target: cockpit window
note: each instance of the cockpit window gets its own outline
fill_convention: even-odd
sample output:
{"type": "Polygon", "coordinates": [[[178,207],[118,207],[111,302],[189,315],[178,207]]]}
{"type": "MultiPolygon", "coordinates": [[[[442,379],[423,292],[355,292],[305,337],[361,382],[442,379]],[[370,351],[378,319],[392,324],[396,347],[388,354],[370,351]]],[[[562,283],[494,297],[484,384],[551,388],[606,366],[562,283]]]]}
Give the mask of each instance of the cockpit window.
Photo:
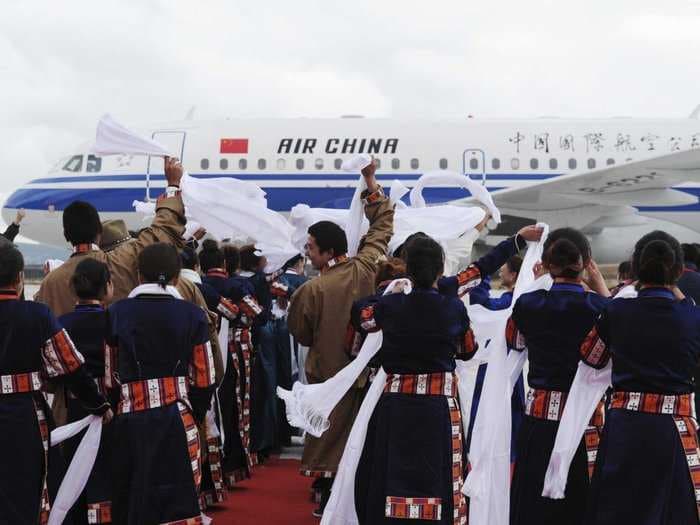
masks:
{"type": "Polygon", "coordinates": [[[80,172],[82,169],[83,159],[83,155],[74,155],[68,159],[68,160],[63,166],[62,170],[72,172],[80,172]]]}
{"type": "Polygon", "coordinates": [[[89,155],[87,159],[86,170],[88,173],[92,173],[101,172],[102,158],[94,155],[89,155]]]}

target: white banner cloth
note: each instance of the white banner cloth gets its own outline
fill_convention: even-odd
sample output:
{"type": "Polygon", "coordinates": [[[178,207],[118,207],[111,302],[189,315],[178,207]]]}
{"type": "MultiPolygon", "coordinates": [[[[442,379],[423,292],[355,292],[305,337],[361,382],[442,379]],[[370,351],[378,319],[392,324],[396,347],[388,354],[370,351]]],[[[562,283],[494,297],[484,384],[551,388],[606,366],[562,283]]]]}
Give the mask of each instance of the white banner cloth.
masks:
{"type": "Polygon", "coordinates": [[[97,126],[95,143],[90,149],[91,153],[104,156],[124,154],[150,156],[161,156],[176,157],[177,155],[170,151],[165,147],[156,141],[149,138],[143,137],[127,128],[118,122],[109,114],[105,114],[100,119],[97,126]]]}

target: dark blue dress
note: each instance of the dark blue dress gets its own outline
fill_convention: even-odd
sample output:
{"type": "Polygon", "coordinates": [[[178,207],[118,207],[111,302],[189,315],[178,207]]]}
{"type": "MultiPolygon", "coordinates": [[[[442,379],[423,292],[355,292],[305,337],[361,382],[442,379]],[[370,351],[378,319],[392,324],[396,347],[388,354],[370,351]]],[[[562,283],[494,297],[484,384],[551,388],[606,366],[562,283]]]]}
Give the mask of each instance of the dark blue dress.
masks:
{"type": "Polygon", "coordinates": [[[45,524],[50,508],[47,469],[53,469],[54,449],[50,449],[50,432],[54,426],[50,410],[41,391],[48,381],[63,381],[91,414],[102,414],[109,408],[83,367],[84,359],[48,308],[40,303],[19,300],[14,291],[0,291],[0,430],[0,448],[3,452],[3,459],[0,463],[0,521],[13,524],[45,524]]]}
{"type": "Polygon", "coordinates": [[[583,440],[576,453],[569,474],[565,499],[555,500],[541,497],[546,472],[566,398],[577,370],[580,357],[580,347],[608,300],[594,293],[586,292],[581,285],[555,283],[550,290],[539,290],[522,295],[515,304],[508,324],[507,337],[509,348],[520,352],[527,347],[529,362],[528,383],[531,389],[527,396],[526,412],[517,440],[517,456],[511,488],[511,507],[511,525],[576,524],[582,523],[589,483],[589,475],[586,450],[583,440]]]}
{"type": "MultiPolygon", "coordinates": [[[[66,330],[76,346],[85,359],[84,369],[96,383],[100,392],[111,400],[115,407],[118,400],[114,395],[115,391],[107,392],[105,388],[105,356],[106,336],[108,332],[108,320],[106,311],[100,304],[78,304],[74,311],[60,317],[59,322],[66,330]]],[[[111,516],[112,494],[111,482],[112,472],[113,428],[111,424],[103,426],[98,454],[94,466],[82,495],[71,511],[71,521],[75,524],[99,523],[106,522],[106,518],[111,516]]],[[[66,401],[68,423],[83,419],[89,413],[75,396],[68,394],[66,401]]],[[[71,461],[85,432],[82,432],[64,443],[63,448],[67,461],[71,461]]]]}
{"type": "Polygon", "coordinates": [[[585,523],[593,525],[610,525],[624,523],[640,525],[697,525],[700,484],[698,462],[697,424],[693,415],[691,394],[695,387],[694,371],[700,357],[700,310],[690,300],[678,301],[669,290],[662,288],[648,288],[640,291],[638,298],[616,300],[610,303],[581,349],[584,361],[598,369],[612,359],[612,379],[613,391],[596,462],[585,523]]]}
{"type": "Polygon", "coordinates": [[[200,442],[197,424],[203,420],[210,405],[215,379],[212,351],[208,338],[208,322],[205,312],[195,305],[163,294],[145,294],[117,302],[109,308],[110,321],[108,366],[114,373],[110,380],[119,385],[120,401],[114,421],[114,439],[120,446],[114,448],[113,507],[113,522],[127,524],[161,523],[199,518],[200,514],[198,491],[201,479],[200,442]]]}
{"type": "Polygon", "coordinates": [[[364,447],[356,475],[355,490],[357,512],[360,524],[401,523],[400,519],[412,517],[448,524],[463,522],[467,514],[467,503],[460,491],[465,471],[460,409],[457,402],[455,367],[455,357],[470,358],[476,350],[465,307],[459,298],[443,295],[434,289],[417,289],[407,296],[402,293],[359,301],[353,308],[352,321],[356,328],[369,332],[383,330],[383,341],[378,360],[388,375],[387,384],[370,420],[364,447]]]}

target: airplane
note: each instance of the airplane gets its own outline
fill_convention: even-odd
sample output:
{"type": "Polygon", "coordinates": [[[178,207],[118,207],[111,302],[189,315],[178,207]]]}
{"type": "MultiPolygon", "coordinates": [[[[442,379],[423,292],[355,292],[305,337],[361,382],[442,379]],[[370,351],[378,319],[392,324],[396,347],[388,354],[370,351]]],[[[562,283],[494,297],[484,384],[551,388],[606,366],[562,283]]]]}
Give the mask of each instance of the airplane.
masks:
{"type": "MultiPolygon", "coordinates": [[[[285,213],[301,202],[313,207],[349,208],[357,176],[341,170],[342,161],[359,152],[373,155],[378,163],[378,178],[387,188],[395,178],[411,188],[423,173],[438,170],[458,171],[487,186],[503,216],[503,222],[484,240],[489,244],[527,224],[542,220],[553,227],[568,226],[579,228],[588,235],[599,262],[618,262],[628,258],[636,238],[653,229],[664,229],[684,242],[700,241],[700,105],[687,119],[639,119],[625,118],[568,120],[552,117],[523,120],[469,118],[437,121],[425,120],[371,119],[353,115],[332,119],[237,119],[209,121],[186,120],[135,127],[135,131],[151,137],[176,153],[191,176],[202,178],[230,177],[253,182],[266,191],[269,208],[285,213]]],[[[46,176],[29,181],[9,196],[2,209],[3,219],[9,223],[21,207],[28,212],[21,229],[24,238],[63,247],[61,212],[73,200],[89,201],[98,209],[103,220],[122,217],[133,230],[144,226],[143,216],[133,210],[133,200],[154,200],[164,189],[163,159],[123,155],[99,157],[89,153],[91,142],[86,142],[54,164],[46,176]]],[[[433,187],[423,191],[427,203],[470,203],[468,193],[456,187],[433,187]]]]}

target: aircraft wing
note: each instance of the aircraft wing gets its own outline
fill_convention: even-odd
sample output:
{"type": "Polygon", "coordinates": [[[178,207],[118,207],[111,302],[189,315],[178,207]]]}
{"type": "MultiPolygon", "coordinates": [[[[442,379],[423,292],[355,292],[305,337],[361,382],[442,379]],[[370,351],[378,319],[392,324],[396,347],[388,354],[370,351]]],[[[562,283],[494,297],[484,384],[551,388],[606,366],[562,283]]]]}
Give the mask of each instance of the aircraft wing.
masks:
{"type": "MultiPolygon", "coordinates": [[[[644,214],[653,212],[656,217],[683,225],[700,233],[700,222],[694,213],[656,213],[678,207],[698,204],[697,196],[673,187],[686,182],[700,182],[700,148],[653,158],[555,178],[523,187],[505,189],[492,193],[494,200],[504,217],[502,224],[493,234],[510,235],[523,225],[537,221],[547,222],[558,227],[569,226],[582,229],[588,233],[598,233],[603,227],[640,225],[645,222],[644,214]]],[[[457,202],[464,202],[472,199],[465,199],[457,202]]]]}

